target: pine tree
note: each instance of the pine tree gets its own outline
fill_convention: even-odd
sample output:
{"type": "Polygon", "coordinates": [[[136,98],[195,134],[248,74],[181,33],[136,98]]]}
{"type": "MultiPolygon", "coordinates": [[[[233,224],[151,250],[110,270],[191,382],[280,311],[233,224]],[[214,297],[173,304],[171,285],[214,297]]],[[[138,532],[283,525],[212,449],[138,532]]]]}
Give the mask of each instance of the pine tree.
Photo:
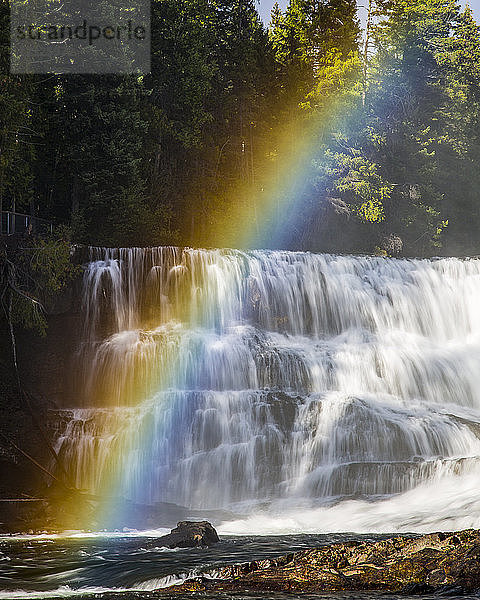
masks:
{"type": "Polygon", "coordinates": [[[3,0],[0,3],[0,210],[16,210],[20,212],[30,212],[35,211],[36,205],[33,187],[33,166],[41,140],[41,131],[37,131],[33,122],[33,106],[30,99],[36,88],[33,76],[15,75],[9,73],[9,3],[3,0]]]}

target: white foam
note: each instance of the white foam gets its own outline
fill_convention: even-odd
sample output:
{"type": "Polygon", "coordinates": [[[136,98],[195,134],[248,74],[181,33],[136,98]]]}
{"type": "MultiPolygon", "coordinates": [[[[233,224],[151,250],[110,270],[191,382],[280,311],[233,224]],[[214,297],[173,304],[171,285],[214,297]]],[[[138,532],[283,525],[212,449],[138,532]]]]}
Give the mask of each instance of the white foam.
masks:
{"type": "Polygon", "coordinates": [[[410,532],[427,533],[437,531],[452,531],[471,528],[480,528],[480,496],[479,492],[480,470],[461,476],[453,476],[421,485],[409,492],[374,502],[347,500],[330,507],[294,509],[283,508],[277,504],[276,509],[272,507],[267,512],[253,514],[247,518],[223,523],[218,529],[220,535],[259,535],[333,533],[353,532],[358,533],[381,533],[410,532]]]}
{"type": "Polygon", "coordinates": [[[142,530],[130,529],[123,531],[91,531],[69,530],[57,533],[51,533],[47,532],[30,534],[7,534],[0,536],[0,540],[10,541],[21,540],[46,541],[79,539],[77,540],[102,539],[142,538],[155,538],[163,536],[170,532],[170,529],[164,528],[142,530]]]}
{"type": "Polygon", "coordinates": [[[45,591],[18,590],[12,591],[0,591],[0,600],[24,600],[50,598],[66,598],[90,594],[101,594],[111,592],[125,592],[131,590],[124,589],[91,587],[74,590],[67,586],[61,586],[55,590],[45,591]]]}

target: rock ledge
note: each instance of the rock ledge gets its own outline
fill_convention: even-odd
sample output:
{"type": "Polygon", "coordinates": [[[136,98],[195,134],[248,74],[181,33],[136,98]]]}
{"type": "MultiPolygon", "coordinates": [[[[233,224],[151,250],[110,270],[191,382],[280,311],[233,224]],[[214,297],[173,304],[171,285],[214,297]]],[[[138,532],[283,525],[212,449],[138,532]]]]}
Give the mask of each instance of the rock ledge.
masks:
{"type": "Polygon", "coordinates": [[[274,559],[257,561],[225,567],[215,570],[216,579],[200,577],[163,591],[168,594],[202,591],[277,591],[312,592],[377,590],[411,594],[439,593],[443,595],[460,595],[480,589],[480,532],[475,529],[454,533],[436,533],[418,537],[395,537],[375,542],[352,541],[294,553],[274,559]]]}

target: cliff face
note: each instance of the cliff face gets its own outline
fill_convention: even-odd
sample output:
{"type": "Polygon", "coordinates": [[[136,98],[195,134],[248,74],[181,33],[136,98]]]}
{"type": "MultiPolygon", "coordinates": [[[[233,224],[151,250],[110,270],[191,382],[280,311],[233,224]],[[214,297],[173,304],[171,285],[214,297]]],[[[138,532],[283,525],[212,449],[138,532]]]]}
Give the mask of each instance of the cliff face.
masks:
{"type": "Polygon", "coordinates": [[[47,332],[43,337],[34,331],[17,330],[16,334],[18,349],[18,360],[22,385],[34,395],[42,398],[50,405],[61,407],[78,406],[78,392],[75,388],[73,374],[75,367],[75,356],[81,336],[83,324],[80,308],[81,304],[80,285],[77,280],[58,296],[53,306],[49,310],[47,332]]]}
{"type": "Polygon", "coordinates": [[[467,530],[457,533],[436,533],[420,537],[408,538],[396,537],[376,542],[352,542],[303,551],[274,559],[226,567],[217,572],[216,579],[199,578],[169,589],[165,593],[173,594],[205,590],[214,591],[260,591],[324,592],[373,590],[411,593],[425,593],[456,590],[459,594],[480,589],[480,531],[467,530]]]}
{"type": "Polygon", "coordinates": [[[32,517],[44,506],[36,500],[42,498],[49,489],[53,480],[15,447],[19,448],[40,465],[48,469],[52,468],[52,457],[39,430],[38,424],[53,442],[52,429],[52,408],[75,405],[77,396],[73,383],[74,359],[82,326],[80,314],[80,282],[75,282],[56,299],[54,306],[49,307],[47,336],[42,337],[35,331],[27,331],[15,326],[15,333],[20,380],[23,390],[28,391],[31,411],[24,397],[19,390],[13,366],[10,337],[5,321],[0,321],[0,529],[11,531],[27,530],[31,528],[32,517]]]}
{"type": "Polygon", "coordinates": [[[17,334],[19,366],[23,385],[36,396],[40,396],[53,405],[59,407],[68,407],[76,405],[76,394],[72,381],[72,371],[75,367],[74,358],[78,337],[76,332],[79,327],[79,315],[66,313],[49,317],[47,335],[43,338],[32,332],[24,331],[17,334]]]}
{"type": "MultiPolygon", "coordinates": [[[[49,465],[50,457],[25,403],[19,392],[11,363],[9,340],[3,328],[0,332],[0,499],[0,531],[24,531],[30,529],[31,514],[38,509],[40,503],[31,499],[42,497],[47,481],[45,475],[19,452],[15,449],[14,444],[43,465],[49,465]]],[[[46,405],[40,400],[35,408],[40,418],[46,414],[46,405]]]]}

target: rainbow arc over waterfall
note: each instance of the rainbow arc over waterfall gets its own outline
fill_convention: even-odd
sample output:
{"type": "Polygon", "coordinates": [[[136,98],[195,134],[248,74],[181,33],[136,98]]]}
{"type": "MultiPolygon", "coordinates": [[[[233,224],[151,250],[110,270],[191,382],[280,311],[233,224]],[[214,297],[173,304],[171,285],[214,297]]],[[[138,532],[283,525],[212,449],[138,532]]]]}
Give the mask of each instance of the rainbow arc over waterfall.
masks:
{"type": "Polygon", "coordinates": [[[199,510],[225,509],[238,516],[222,526],[226,532],[425,530],[479,525],[478,477],[480,473],[480,319],[477,308],[480,295],[480,260],[409,260],[338,256],[280,251],[199,250],[167,247],[146,249],[91,249],[84,277],[85,334],[79,353],[85,392],[82,407],[71,410],[57,445],[78,487],[106,496],[104,514],[111,512],[121,496],[139,506],[164,502],[199,510]]]}

